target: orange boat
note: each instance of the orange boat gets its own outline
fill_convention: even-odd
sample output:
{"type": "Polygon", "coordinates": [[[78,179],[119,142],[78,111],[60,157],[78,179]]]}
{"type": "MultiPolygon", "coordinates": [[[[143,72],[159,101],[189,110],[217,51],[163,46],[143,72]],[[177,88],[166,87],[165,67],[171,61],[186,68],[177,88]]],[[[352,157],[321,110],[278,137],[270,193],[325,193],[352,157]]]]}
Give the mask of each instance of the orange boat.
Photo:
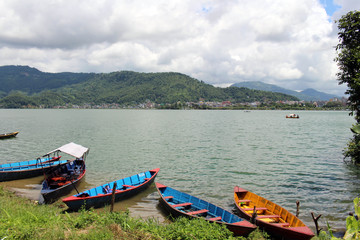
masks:
{"type": "Polygon", "coordinates": [[[298,218],[285,209],[278,205],[264,198],[237,186],[234,189],[234,198],[235,204],[241,216],[248,220],[253,219],[258,226],[273,236],[280,237],[281,239],[296,240],[305,240],[310,239],[314,237],[314,233],[298,218]],[[254,211],[256,212],[254,216],[254,211]]]}

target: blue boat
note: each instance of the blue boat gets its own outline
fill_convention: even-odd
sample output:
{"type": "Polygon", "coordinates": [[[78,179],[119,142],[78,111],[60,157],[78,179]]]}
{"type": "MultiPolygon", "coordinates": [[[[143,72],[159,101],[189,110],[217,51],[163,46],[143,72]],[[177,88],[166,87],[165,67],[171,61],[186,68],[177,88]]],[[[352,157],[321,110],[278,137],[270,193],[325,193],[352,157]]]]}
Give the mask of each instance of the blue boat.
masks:
{"type": "Polygon", "coordinates": [[[63,196],[70,193],[73,189],[77,190],[76,187],[84,177],[86,172],[85,160],[88,153],[89,149],[80,145],[79,145],[72,142],[62,146],[54,150],[48,154],[61,152],[69,155],[75,157],[75,159],[70,161],[66,164],[62,166],[47,173],[45,179],[42,184],[41,194],[44,199],[40,199],[40,202],[51,203],[63,196]]]}
{"type": "Polygon", "coordinates": [[[160,196],[160,202],[165,208],[173,217],[177,217],[181,216],[191,218],[202,218],[210,222],[215,222],[221,224],[225,224],[228,229],[233,232],[235,236],[245,236],[257,228],[255,225],[217,206],[206,201],[166,186],[156,182],[156,187],[160,196]]]}
{"type": "Polygon", "coordinates": [[[25,161],[20,162],[10,163],[0,165],[0,181],[7,181],[14,180],[39,176],[50,170],[50,169],[58,167],[67,163],[67,160],[59,160],[62,156],[50,157],[48,154],[48,157],[25,161]]]}
{"type": "Polygon", "coordinates": [[[128,177],[115,181],[107,183],[97,187],[93,188],[72,196],[63,199],[63,202],[72,210],[76,211],[83,207],[87,209],[92,207],[97,208],[111,203],[112,195],[112,190],[116,181],[115,200],[116,201],[122,200],[132,196],[146,189],[155,179],[160,169],[158,168],[128,177]]]}

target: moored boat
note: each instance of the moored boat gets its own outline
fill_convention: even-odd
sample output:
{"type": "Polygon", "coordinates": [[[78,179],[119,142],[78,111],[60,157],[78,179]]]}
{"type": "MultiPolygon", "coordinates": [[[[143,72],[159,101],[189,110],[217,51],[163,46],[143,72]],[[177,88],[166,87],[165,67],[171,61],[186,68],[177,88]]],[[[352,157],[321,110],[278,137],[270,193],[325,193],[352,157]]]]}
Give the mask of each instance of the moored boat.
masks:
{"type": "Polygon", "coordinates": [[[159,183],[155,183],[160,197],[160,202],[171,215],[175,217],[182,216],[190,218],[202,218],[210,222],[215,222],[221,224],[225,224],[227,228],[231,231],[237,236],[246,236],[257,227],[246,220],[235,215],[217,206],[206,201],[166,186],[159,183]]]}
{"type": "Polygon", "coordinates": [[[234,198],[235,204],[241,216],[249,220],[254,217],[255,219],[255,224],[273,236],[280,237],[281,239],[296,240],[302,240],[311,239],[314,235],[310,228],[305,225],[301,220],[287,210],[276,204],[256,194],[239,187],[235,185],[234,190],[234,198]],[[254,211],[256,212],[254,216],[254,211]]]}
{"type": "Polygon", "coordinates": [[[160,169],[158,168],[144,172],[128,177],[115,181],[107,183],[66,198],[62,200],[70,209],[76,211],[83,207],[87,209],[92,207],[97,208],[111,203],[112,191],[116,181],[115,197],[115,201],[123,200],[136,194],[146,189],[154,180],[158,173],[160,169]]]}
{"type": "Polygon", "coordinates": [[[86,171],[85,159],[89,151],[89,149],[80,145],[71,142],[71,143],[62,146],[47,154],[63,152],[76,158],[70,161],[66,164],[54,170],[47,173],[45,179],[42,184],[41,194],[45,203],[51,203],[55,201],[59,198],[71,192],[78,185],[85,175],[86,171]]]}
{"type": "Polygon", "coordinates": [[[9,138],[16,137],[16,135],[20,132],[17,131],[15,132],[8,133],[0,134],[0,139],[5,139],[9,138]]]}
{"type": "Polygon", "coordinates": [[[299,117],[299,115],[295,114],[290,114],[285,116],[287,117],[285,118],[293,118],[298,119],[299,117]]]}
{"type": "Polygon", "coordinates": [[[20,162],[10,163],[0,165],[0,181],[7,181],[27,178],[39,176],[54,168],[60,167],[68,162],[67,160],[60,160],[61,156],[54,156],[52,157],[48,156],[46,157],[40,158],[32,160],[24,161],[20,162]]]}

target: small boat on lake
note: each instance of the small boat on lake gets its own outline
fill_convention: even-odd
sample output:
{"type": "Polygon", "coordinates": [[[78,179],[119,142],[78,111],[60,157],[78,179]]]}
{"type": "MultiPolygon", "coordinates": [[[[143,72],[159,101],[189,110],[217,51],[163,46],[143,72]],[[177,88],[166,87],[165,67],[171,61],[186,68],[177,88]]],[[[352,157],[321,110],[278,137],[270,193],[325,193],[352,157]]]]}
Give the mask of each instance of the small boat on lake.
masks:
{"type": "Polygon", "coordinates": [[[51,157],[48,155],[47,157],[31,160],[19,162],[11,163],[4,164],[0,165],[0,181],[7,181],[27,178],[39,176],[54,168],[60,167],[68,162],[67,160],[60,160],[61,156],[55,156],[51,157]]]}
{"type": "Polygon", "coordinates": [[[16,135],[20,132],[17,131],[15,132],[8,133],[2,134],[0,134],[0,139],[5,139],[9,138],[16,137],[16,135]]]}
{"type": "Polygon", "coordinates": [[[160,197],[160,202],[170,214],[174,217],[182,216],[190,218],[202,218],[210,222],[215,222],[221,224],[225,224],[227,228],[231,231],[237,236],[245,236],[257,228],[257,227],[246,220],[235,215],[217,206],[206,201],[166,186],[159,183],[155,183],[160,197]]]}
{"type": "Polygon", "coordinates": [[[285,209],[278,205],[266,199],[251,192],[236,186],[234,189],[234,198],[235,204],[238,210],[240,215],[246,219],[250,220],[253,216],[255,208],[255,224],[273,236],[280,237],[281,239],[302,240],[310,239],[315,236],[312,231],[298,218],[285,209]]]}
{"type": "Polygon", "coordinates": [[[295,114],[290,114],[285,116],[287,117],[285,118],[293,118],[298,119],[299,117],[299,115],[295,114]]]}
{"type": "Polygon", "coordinates": [[[123,200],[136,194],[146,189],[155,179],[160,169],[158,168],[144,172],[128,177],[115,181],[107,183],[66,198],[62,200],[70,209],[76,211],[83,207],[87,209],[92,207],[97,208],[111,203],[112,195],[112,191],[116,182],[115,195],[115,201],[123,200]]]}
{"type": "Polygon", "coordinates": [[[70,161],[66,164],[47,173],[45,179],[42,184],[41,194],[45,203],[51,203],[55,201],[59,198],[69,193],[74,189],[76,190],[76,187],[83,178],[86,172],[85,159],[89,151],[89,149],[80,145],[72,143],[72,142],[54,150],[47,154],[63,152],[76,158],[70,161]]]}

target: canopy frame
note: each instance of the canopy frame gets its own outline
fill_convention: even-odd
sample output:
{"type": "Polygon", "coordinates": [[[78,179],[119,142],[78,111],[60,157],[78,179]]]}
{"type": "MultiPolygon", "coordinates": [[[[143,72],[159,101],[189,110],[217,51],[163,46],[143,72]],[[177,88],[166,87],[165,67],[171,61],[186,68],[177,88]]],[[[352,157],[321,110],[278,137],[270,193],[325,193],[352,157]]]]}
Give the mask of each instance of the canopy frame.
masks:
{"type": "Polygon", "coordinates": [[[72,156],[78,159],[79,158],[83,158],[84,160],[89,151],[89,148],[84,147],[78,144],[71,142],[69,143],[64,145],[44,155],[45,156],[49,155],[56,152],[62,152],[72,156]]]}

